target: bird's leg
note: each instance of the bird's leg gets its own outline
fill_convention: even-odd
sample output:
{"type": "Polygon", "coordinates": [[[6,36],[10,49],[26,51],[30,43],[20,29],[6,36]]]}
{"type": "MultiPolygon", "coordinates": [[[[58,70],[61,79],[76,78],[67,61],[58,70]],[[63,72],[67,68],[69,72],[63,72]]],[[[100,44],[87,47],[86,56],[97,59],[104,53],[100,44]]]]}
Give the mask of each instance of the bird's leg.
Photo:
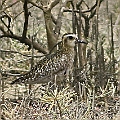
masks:
{"type": "Polygon", "coordinates": [[[73,79],[73,71],[71,67],[70,68],[66,70],[66,80],[67,86],[70,86],[71,82],[73,79]]]}
{"type": "Polygon", "coordinates": [[[69,87],[71,85],[69,84],[70,78],[70,69],[67,69],[66,72],[65,79],[65,83],[66,83],[65,87],[69,87]]]}

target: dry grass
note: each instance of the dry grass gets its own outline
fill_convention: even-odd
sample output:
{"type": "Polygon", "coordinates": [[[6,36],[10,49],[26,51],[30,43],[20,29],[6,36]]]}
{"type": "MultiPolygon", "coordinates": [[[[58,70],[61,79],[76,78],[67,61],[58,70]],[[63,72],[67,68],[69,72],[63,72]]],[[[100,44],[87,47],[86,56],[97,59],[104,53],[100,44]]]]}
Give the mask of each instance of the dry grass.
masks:
{"type": "Polygon", "coordinates": [[[94,96],[93,91],[89,90],[88,91],[86,99],[84,99],[83,95],[77,95],[75,91],[69,86],[65,88],[59,89],[57,86],[53,88],[52,89],[50,85],[42,86],[38,85],[36,90],[36,86],[34,86],[33,91],[32,89],[31,94],[28,94],[28,89],[23,93],[24,92],[19,93],[19,98],[17,99],[10,99],[6,97],[6,98],[3,104],[1,104],[2,112],[2,119],[5,120],[31,120],[80,120],[118,120],[120,116],[119,117],[120,107],[120,97],[113,93],[114,89],[110,88],[110,90],[103,90],[97,94],[97,92],[94,96]]]}

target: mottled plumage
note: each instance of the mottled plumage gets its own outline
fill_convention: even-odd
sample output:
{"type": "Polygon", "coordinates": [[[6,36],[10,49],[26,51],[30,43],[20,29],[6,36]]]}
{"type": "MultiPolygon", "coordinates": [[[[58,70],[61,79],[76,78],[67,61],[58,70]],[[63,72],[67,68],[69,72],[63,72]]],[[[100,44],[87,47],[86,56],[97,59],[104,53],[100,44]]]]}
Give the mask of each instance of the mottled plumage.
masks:
{"type": "Polygon", "coordinates": [[[62,48],[60,49],[55,53],[50,54],[45,57],[36,64],[28,73],[21,75],[18,79],[14,80],[11,84],[18,83],[33,84],[44,83],[51,81],[53,81],[55,77],[55,75],[63,75],[68,72],[68,70],[72,68],[74,60],[74,50],[75,44],[79,42],[80,43],[86,43],[86,42],[78,40],[77,36],[74,34],[68,33],[70,34],[64,34],[62,38],[62,48]]]}

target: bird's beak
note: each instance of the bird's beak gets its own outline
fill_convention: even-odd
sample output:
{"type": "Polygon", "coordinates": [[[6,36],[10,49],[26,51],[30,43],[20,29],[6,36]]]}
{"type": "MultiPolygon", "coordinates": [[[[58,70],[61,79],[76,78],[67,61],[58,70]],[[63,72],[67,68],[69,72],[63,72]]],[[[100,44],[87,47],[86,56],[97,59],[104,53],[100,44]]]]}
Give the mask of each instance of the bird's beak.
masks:
{"type": "Polygon", "coordinates": [[[86,41],[80,40],[79,39],[75,41],[77,42],[75,43],[81,43],[88,44],[86,41]]]}

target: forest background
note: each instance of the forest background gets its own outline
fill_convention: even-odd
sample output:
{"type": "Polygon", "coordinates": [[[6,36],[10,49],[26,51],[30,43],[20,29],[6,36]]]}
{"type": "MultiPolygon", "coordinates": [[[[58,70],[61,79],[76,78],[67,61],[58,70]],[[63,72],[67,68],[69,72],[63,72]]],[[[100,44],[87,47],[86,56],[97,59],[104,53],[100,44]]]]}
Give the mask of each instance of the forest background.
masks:
{"type": "Polygon", "coordinates": [[[0,82],[1,80],[0,89],[0,95],[1,97],[0,102],[1,106],[0,113],[1,119],[6,120],[27,119],[36,119],[41,120],[46,119],[51,120],[55,119],[56,120],[60,119],[65,120],[94,120],[101,120],[105,119],[110,120],[116,120],[120,119],[120,46],[120,0],[112,1],[114,0],[43,0],[1,0],[0,3],[0,82]],[[86,45],[78,45],[75,49],[76,54],[74,62],[74,69],[73,73],[76,77],[70,81],[69,86],[65,82],[66,86],[58,90],[57,84],[53,90],[50,84],[40,85],[12,85],[8,84],[21,74],[29,71],[36,63],[50,52],[55,52],[56,48],[52,50],[53,47],[60,41],[62,36],[65,33],[73,33],[77,34],[79,39],[83,39],[89,43],[86,45]]]}

